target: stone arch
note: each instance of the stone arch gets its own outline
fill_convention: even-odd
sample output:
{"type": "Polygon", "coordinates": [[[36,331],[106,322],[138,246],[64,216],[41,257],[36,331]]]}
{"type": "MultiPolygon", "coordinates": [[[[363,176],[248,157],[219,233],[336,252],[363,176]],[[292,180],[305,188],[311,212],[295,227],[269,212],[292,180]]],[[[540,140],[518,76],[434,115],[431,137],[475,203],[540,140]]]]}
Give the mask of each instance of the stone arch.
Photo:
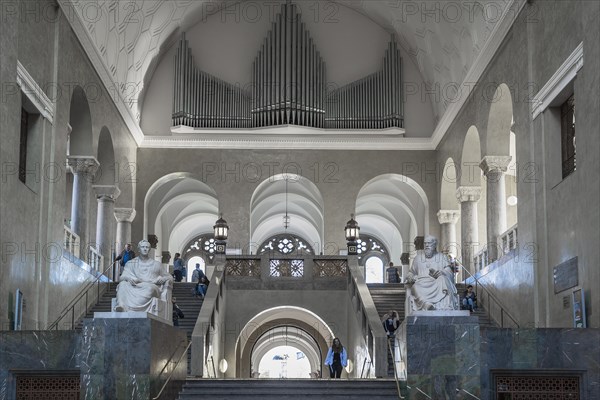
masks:
{"type": "Polygon", "coordinates": [[[103,126],[99,135],[97,152],[97,159],[100,165],[95,177],[94,183],[98,185],[114,185],[117,180],[117,173],[115,159],[114,148],[111,134],[107,127],[103,126]]]}
{"type": "Polygon", "coordinates": [[[250,377],[251,372],[252,351],[263,335],[271,329],[284,326],[293,327],[303,331],[314,339],[315,347],[313,347],[313,353],[322,355],[320,361],[312,360],[311,365],[318,365],[320,369],[328,350],[328,348],[334,336],[333,332],[323,319],[316,314],[304,308],[291,306],[280,306],[264,310],[249,320],[241,331],[236,342],[236,367],[235,369],[237,378],[245,378],[250,377]]]}
{"type": "Polygon", "coordinates": [[[481,186],[481,172],[479,165],[482,159],[481,150],[480,137],[477,128],[473,125],[468,130],[464,140],[461,156],[461,163],[459,167],[460,186],[481,186]]]}
{"type": "Polygon", "coordinates": [[[250,247],[252,252],[256,251],[256,247],[270,237],[283,233],[290,233],[303,238],[309,243],[316,252],[320,250],[324,242],[324,203],[322,195],[314,183],[304,177],[294,174],[280,174],[271,177],[259,184],[252,196],[250,206],[250,247]],[[285,229],[283,223],[283,217],[286,211],[286,206],[290,221],[289,227],[285,229]],[[287,204],[286,201],[286,179],[287,181],[287,204]]]}
{"type": "Polygon", "coordinates": [[[440,190],[440,210],[453,210],[458,209],[458,203],[456,197],[456,189],[459,181],[456,167],[453,158],[448,158],[445,162],[440,190]]]}
{"type": "Polygon", "coordinates": [[[157,247],[157,257],[163,251],[169,251],[172,255],[176,252],[182,252],[183,246],[196,236],[212,231],[214,223],[218,218],[219,202],[215,191],[191,173],[181,172],[163,176],[154,183],[147,192],[144,202],[144,215],[143,232],[144,238],[153,233],[159,240],[157,247]]]}
{"type": "Polygon", "coordinates": [[[415,181],[405,176],[397,174],[385,174],[374,178],[364,185],[359,192],[356,202],[356,219],[361,228],[361,232],[376,237],[386,238],[382,241],[390,251],[390,260],[399,265],[401,256],[406,246],[411,244],[415,236],[428,234],[429,228],[429,202],[427,196],[421,186],[415,181]]]}
{"type": "Polygon", "coordinates": [[[508,156],[510,151],[509,136],[513,122],[513,103],[510,89],[504,82],[497,87],[491,102],[487,126],[486,143],[486,155],[504,156],[508,156]]]}
{"type": "Polygon", "coordinates": [[[93,154],[93,138],[91,114],[89,105],[86,94],[80,86],[76,86],[73,90],[71,96],[69,116],[69,124],[71,128],[69,135],[68,154],[76,156],[89,156],[93,154]]]}

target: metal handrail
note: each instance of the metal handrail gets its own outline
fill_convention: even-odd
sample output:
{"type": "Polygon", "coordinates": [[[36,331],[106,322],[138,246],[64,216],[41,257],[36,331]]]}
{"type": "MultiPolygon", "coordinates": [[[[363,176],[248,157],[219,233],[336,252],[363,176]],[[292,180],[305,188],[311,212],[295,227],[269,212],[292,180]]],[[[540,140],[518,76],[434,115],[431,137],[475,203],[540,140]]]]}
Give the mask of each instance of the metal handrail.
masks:
{"type": "Polygon", "coordinates": [[[85,295],[86,303],[85,309],[87,313],[88,307],[88,294],[95,284],[97,284],[97,295],[96,304],[98,304],[100,297],[100,281],[103,276],[111,269],[118,260],[113,261],[101,274],[97,276],[95,280],[88,282],[85,286],[62,311],[57,319],[51,324],[49,326],[47,330],[58,329],[58,325],[61,320],[71,312],[72,320],[71,329],[74,329],[74,320],[75,306],[85,295]]]}
{"type": "Polygon", "coordinates": [[[393,350],[391,346],[389,338],[388,338],[387,342],[388,348],[392,357],[394,372],[394,379],[396,384],[398,396],[399,399],[404,399],[401,392],[398,376],[398,373],[396,365],[396,361],[395,359],[393,350]]]}
{"type": "MultiPolygon", "coordinates": [[[[165,382],[156,396],[151,399],[154,400],[158,400],[162,394],[165,389],[167,385],[170,381],[177,367],[183,358],[184,355],[187,355],[189,348],[191,347],[192,341],[190,341],[181,355],[173,368],[173,369],[167,378],[165,382]]],[[[168,360],[165,366],[161,372],[162,373],[171,360],[168,360]]]]}
{"type": "MultiPolygon", "coordinates": [[[[365,366],[367,362],[367,358],[365,358],[363,362],[363,366],[361,372],[360,378],[363,379],[363,377],[365,366]]],[[[367,371],[367,378],[368,378],[370,374],[370,370],[372,363],[372,361],[369,357],[369,368],[367,371]]]]}
{"type": "MultiPolygon", "coordinates": [[[[501,313],[500,324],[502,329],[504,326],[504,313],[510,318],[517,328],[519,328],[519,325],[516,319],[509,313],[501,302],[492,294],[490,290],[486,288],[484,284],[480,282],[478,278],[476,277],[457,259],[458,263],[457,265],[469,275],[475,281],[476,287],[476,293],[480,286],[488,295],[488,303],[491,297],[500,309],[501,313]]],[[[490,312],[489,306],[488,305],[487,310],[487,315],[490,319],[492,318],[490,312]]]]}

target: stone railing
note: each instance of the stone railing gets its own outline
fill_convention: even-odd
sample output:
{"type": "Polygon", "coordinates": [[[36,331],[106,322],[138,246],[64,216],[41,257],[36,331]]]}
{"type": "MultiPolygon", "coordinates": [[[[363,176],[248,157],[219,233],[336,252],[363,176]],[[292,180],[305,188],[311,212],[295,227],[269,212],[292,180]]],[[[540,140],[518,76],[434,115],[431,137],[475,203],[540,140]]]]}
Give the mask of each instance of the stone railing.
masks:
{"type": "Polygon", "coordinates": [[[80,237],[67,226],[65,224],[64,229],[64,246],[65,250],[73,255],[78,258],[80,258],[80,237]]]}
{"type": "Polygon", "coordinates": [[[517,237],[518,229],[517,224],[509,229],[503,234],[501,236],[500,243],[504,254],[508,254],[510,251],[515,250],[518,246],[518,235],[517,237]]]}
{"type": "MultiPolygon", "coordinates": [[[[498,253],[500,257],[509,253],[512,251],[517,249],[518,245],[518,226],[519,225],[515,224],[500,236],[499,244],[501,251],[498,253]]],[[[488,257],[488,251],[487,247],[485,247],[475,254],[473,260],[475,271],[479,271],[488,266],[491,262],[488,257]]]]}
{"type": "Polygon", "coordinates": [[[103,257],[99,252],[98,250],[93,247],[89,246],[88,257],[88,263],[93,271],[98,271],[103,265],[103,257]]]}
{"type": "Polygon", "coordinates": [[[479,271],[486,267],[488,264],[488,253],[487,248],[484,247],[484,248],[477,253],[475,255],[473,259],[473,260],[475,271],[479,271]]]}
{"type": "Polygon", "coordinates": [[[314,279],[327,278],[344,277],[348,275],[348,262],[346,258],[342,258],[338,256],[315,256],[301,254],[303,255],[295,255],[271,257],[271,255],[255,256],[228,256],[225,265],[225,275],[235,277],[255,277],[263,280],[292,279],[296,279],[304,281],[309,281],[314,279]]]}

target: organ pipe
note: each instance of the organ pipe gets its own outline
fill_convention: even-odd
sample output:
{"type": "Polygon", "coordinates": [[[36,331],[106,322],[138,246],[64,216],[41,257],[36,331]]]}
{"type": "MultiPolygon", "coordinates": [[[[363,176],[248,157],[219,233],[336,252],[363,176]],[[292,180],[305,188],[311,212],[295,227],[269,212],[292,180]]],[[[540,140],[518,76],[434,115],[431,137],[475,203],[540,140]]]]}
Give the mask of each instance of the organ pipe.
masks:
{"type": "Polygon", "coordinates": [[[298,125],[310,127],[332,129],[379,129],[403,127],[402,66],[399,48],[393,36],[385,51],[381,70],[349,84],[328,90],[327,83],[327,69],[315,42],[302,21],[295,4],[287,3],[281,6],[281,11],[273,23],[252,64],[252,85],[247,89],[226,82],[197,68],[184,33],[175,54],[172,122],[175,126],[184,125],[196,128],[248,128],[281,125],[298,125]]]}

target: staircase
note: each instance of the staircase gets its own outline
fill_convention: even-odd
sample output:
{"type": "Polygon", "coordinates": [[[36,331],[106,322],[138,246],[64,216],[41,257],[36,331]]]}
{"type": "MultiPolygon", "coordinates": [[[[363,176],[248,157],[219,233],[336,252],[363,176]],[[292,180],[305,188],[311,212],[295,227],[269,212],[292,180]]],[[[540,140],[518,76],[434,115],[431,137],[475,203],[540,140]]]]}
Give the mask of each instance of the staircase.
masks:
{"type": "Polygon", "coordinates": [[[179,395],[178,400],[197,400],[209,398],[212,400],[247,399],[259,400],[266,399],[355,399],[359,400],[370,399],[374,400],[399,399],[395,380],[344,380],[308,379],[237,379],[233,380],[195,379],[188,379],[179,395]]]}
{"type": "MultiPolygon", "coordinates": [[[[484,308],[482,306],[480,300],[475,311],[471,313],[471,316],[476,316],[479,318],[479,322],[480,328],[488,328],[499,327],[494,321],[490,319],[484,308]]],[[[462,304],[463,295],[466,289],[467,285],[463,283],[457,283],[456,286],[459,295],[461,308],[462,304]]]]}
{"type": "MultiPolygon", "coordinates": [[[[172,296],[176,298],[176,303],[184,314],[184,318],[179,320],[179,328],[185,331],[190,341],[192,333],[203,302],[201,297],[196,297],[192,294],[196,283],[190,283],[174,282],[172,296]]],[[[116,297],[116,288],[119,283],[109,283],[107,290],[101,297],[99,302],[89,310],[84,318],[89,319],[93,318],[94,312],[111,312],[111,299],[116,297]]],[[[188,374],[190,373],[191,361],[191,347],[188,351],[188,374]]],[[[83,324],[83,319],[76,324],[75,329],[81,331],[83,324]]]]}
{"type": "MultiPolygon", "coordinates": [[[[401,323],[405,318],[405,310],[406,292],[405,285],[401,283],[389,284],[391,283],[385,283],[383,284],[369,284],[367,285],[369,289],[380,319],[391,310],[398,311],[399,323],[401,323]]],[[[387,354],[388,360],[388,377],[394,377],[393,355],[388,350],[387,354]]]]}

